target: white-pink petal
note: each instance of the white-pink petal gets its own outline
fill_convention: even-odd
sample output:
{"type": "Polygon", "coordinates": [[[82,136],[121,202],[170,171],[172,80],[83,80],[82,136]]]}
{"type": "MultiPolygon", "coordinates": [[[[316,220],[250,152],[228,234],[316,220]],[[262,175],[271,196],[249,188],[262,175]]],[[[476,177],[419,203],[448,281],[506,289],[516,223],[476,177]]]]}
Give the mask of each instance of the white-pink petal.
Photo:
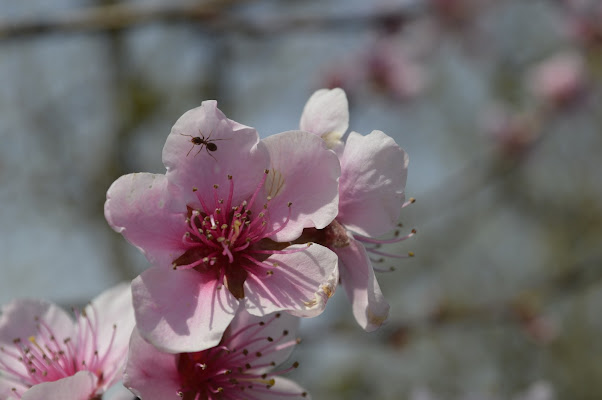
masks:
{"type": "Polygon", "coordinates": [[[300,121],[300,130],[307,131],[313,133],[323,138],[331,149],[336,144],[347,130],[349,122],[348,100],[345,93],[341,88],[330,89],[321,89],[312,94],[305,106],[300,121]]]}
{"type": "Polygon", "coordinates": [[[218,185],[219,198],[224,199],[228,197],[229,186],[228,175],[232,175],[235,185],[233,204],[238,204],[252,194],[263,177],[264,171],[268,166],[268,154],[255,129],[251,128],[230,120],[217,108],[217,101],[203,101],[201,106],[188,111],[177,120],[167,138],[163,151],[163,162],[167,169],[166,178],[181,189],[181,196],[186,204],[199,204],[195,194],[192,190],[194,186],[200,194],[207,194],[207,204],[212,211],[216,206],[213,199],[213,185],[218,185]],[[196,145],[191,142],[195,137],[207,140],[216,147],[215,151],[209,151],[207,144],[196,145]]]}
{"type": "MultiPolygon", "coordinates": [[[[91,304],[85,307],[84,311],[90,321],[95,328],[96,346],[89,346],[80,350],[91,354],[96,351],[104,358],[103,367],[103,388],[108,388],[121,379],[121,373],[125,363],[129,341],[135,322],[130,283],[121,283],[105,291],[91,301],[91,304]]],[[[80,317],[79,322],[80,328],[85,330],[88,325],[86,318],[80,317]]]]}
{"type": "MultiPolygon", "coordinates": [[[[30,337],[38,338],[38,330],[39,320],[43,321],[49,326],[60,341],[74,336],[75,332],[73,321],[70,317],[63,309],[48,301],[32,299],[15,300],[2,307],[0,318],[0,346],[17,351],[13,342],[15,339],[26,340],[30,337]]],[[[8,356],[6,352],[0,352],[0,369],[5,369],[1,366],[9,367],[14,370],[23,375],[28,374],[22,362],[19,362],[16,358],[8,356]]]]}
{"type": "Polygon", "coordinates": [[[186,224],[185,205],[180,212],[173,212],[167,204],[169,198],[169,183],[164,175],[145,173],[135,173],[122,176],[113,183],[107,193],[107,200],[105,204],[105,217],[113,229],[122,234],[130,243],[139,248],[151,262],[157,265],[171,265],[172,261],[184,252],[186,247],[182,241],[182,237],[186,231],[186,224]]]}
{"type": "MultiPolygon", "coordinates": [[[[321,229],[327,226],[336,216],[338,212],[338,180],[341,172],[338,157],[331,151],[327,149],[323,141],[315,135],[301,131],[290,131],[268,137],[263,140],[270,154],[270,170],[264,188],[265,195],[272,198],[268,209],[270,221],[276,228],[280,227],[285,221],[289,212],[287,203],[292,202],[290,219],[283,230],[274,235],[272,239],[282,242],[294,240],[300,236],[303,229],[313,227],[321,229]]],[[[256,212],[262,211],[257,207],[256,212]]],[[[261,207],[262,203],[256,206],[261,207]]]]}
{"type": "Polygon", "coordinates": [[[397,145],[393,139],[382,132],[376,130],[368,135],[363,136],[355,132],[351,132],[346,142],[343,154],[341,158],[341,177],[339,181],[339,213],[336,219],[349,230],[367,236],[379,236],[393,229],[397,222],[405,196],[404,192],[407,175],[408,157],[405,151],[397,145]]]}
{"type": "Polygon", "coordinates": [[[352,305],[353,314],[358,324],[367,331],[373,331],[378,328],[385,322],[388,317],[389,311],[389,305],[383,295],[376,279],[375,274],[368,255],[363,245],[350,236],[350,245],[335,250],[340,259],[339,268],[341,283],[352,305]]]}
{"type": "Polygon", "coordinates": [[[171,270],[155,267],[144,272],[132,282],[132,291],[137,327],[141,336],[163,351],[173,353],[194,352],[203,350],[217,345],[238,308],[238,300],[224,287],[220,285],[212,272],[203,274],[194,270],[171,270]]]}
{"type": "Polygon", "coordinates": [[[24,393],[21,400],[88,400],[94,395],[98,380],[96,375],[89,371],[79,371],[74,375],[52,382],[47,382],[36,385],[24,393]]]}
{"type": "Polygon", "coordinates": [[[168,353],[161,352],[142,338],[136,329],[131,335],[130,348],[127,365],[124,375],[124,386],[128,388],[139,397],[145,400],[180,400],[181,398],[177,394],[180,384],[180,378],[177,369],[176,359],[177,355],[168,353]]]}
{"type": "MultiPolygon", "coordinates": [[[[257,341],[248,345],[249,338],[256,332],[260,332],[254,336],[269,337],[277,340],[285,336],[282,342],[289,340],[296,340],[299,323],[299,318],[293,316],[286,313],[272,314],[261,317],[250,314],[241,308],[232,322],[229,328],[224,335],[224,341],[227,341],[229,348],[234,349],[245,348],[248,352],[252,354],[265,347],[265,341],[257,341]],[[261,322],[265,324],[250,329],[246,329],[244,333],[236,335],[239,330],[261,322]]],[[[288,359],[295,346],[284,347],[281,349],[269,352],[269,356],[264,354],[268,362],[272,362],[276,365],[279,365],[288,359]]],[[[265,369],[272,370],[273,366],[265,369]]]]}
{"type": "MultiPolygon", "coordinates": [[[[323,311],[329,298],[333,295],[338,283],[338,259],[335,253],[323,246],[315,244],[306,249],[288,254],[273,254],[264,263],[278,266],[271,268],[272,274],[250,274],[244,284],[245,292],[244,304],[247,311],[254,315],[262,316],[278,311],[286,311],[296,316],[311,317],[318,315],[323,311]]],[[[294,250],[307,245],[292,245],[285,250],[294,250]]]]}

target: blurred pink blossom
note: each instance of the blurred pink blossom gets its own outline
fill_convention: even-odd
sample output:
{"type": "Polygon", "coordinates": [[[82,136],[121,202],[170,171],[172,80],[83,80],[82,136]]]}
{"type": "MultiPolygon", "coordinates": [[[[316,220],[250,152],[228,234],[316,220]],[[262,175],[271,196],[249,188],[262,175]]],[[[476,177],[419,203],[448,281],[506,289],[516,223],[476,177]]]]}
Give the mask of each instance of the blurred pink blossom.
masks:
{"type": "Polygon", "coordinates": [[[490,136],[497,144],[501,154],[508,157],[517,157],[523,155],[540,136],[539,124],[537,118],[533,115],[525,113],[514,113],[502,106],[495,106],[486,112],[483,121],[483,128],[486,134],[490,136]]]}
{"type": "Polygon", "coordinates": [[[553,107],[559,108],[574,103],[585,90],[586,86],[586,75],[585,64],[583,58],[579,53],[571,52],[563,52],[554,55],[534,67],[527,75],[527,84],[534,96],[545,103],[553,107]]]}
{"type": "Polygon", "coordinates": [[[143,400],[216,399],[229,399],[233,400],[254,399],[276,400],[293,399],[310,399],[309,394],[294,382],[280,376],[299,365],[295,361],[290,368],[275,371],[274,368],[288,358],[298,340],[295,336],[298,325],[298,318],[278,313],[263,317],[255,317],[242,310],[237,315],[217,346],[199,352],[175,354],[163,353],[142,339],[137,330],[132,335],[129,356],[123,384],[143,400]]]}
{"type": "Polygon", "coordinates": [[[563,0],[566,10],[565,16],[567,19],[568,32],[569,36],[585,46],[592,47],[596,47],[602,45],[602,24],[599,23],[602,18],[602,3],[598,0],[563,0]]]}
{"type": "Polygon", "coordinates": [[[100,399],[104,391],[121,379],[121,375],[126,359],[129,338],[134,326],[134,318],[129,284],[122,284],[106,291],[97,297],[77,315],[75,323],[67,313],[53,303],[40,300],[16,300],[3,307],[0,319],[0,399],[41,400],[79,400],[100,399]]]}
{"type": "Polygon", "coordinates": [[[419,95],[425,87],[427,82],[425,68],[418,63],[407,48],[401,45],[395,36],[385,36],[376,40],[370,47],[347,62],[340,63],[327,74],[326,81],[326,87],[341,87],[352,93],[361,89],[365,84],[398,100],[407,100],[419,95]]]}
{"type": "Polygon", "coordinates": [[[141,336],[162,350],[175,353],[199,351],[216,345],[240,306],[255,315],[264,315],[277,311],[285,311],[308,318],[322,312],[338,281],[337,256],[328,249],[317,244],[289,245],[307,228],[325,228],[338,213],[338,181],[340,168],[337,156],[328,150],[321,139],[307,132],[292,131],[272,136],[261,141],[255,130],[226,118],[214,101],[205,101],[201,106],[185,113],[174,125],[163,150],[163,161],[167,169],[167,174],[138,173],[122,176],[108,189],[105,215],[110,225],[141,250],[154,265],[132,281],[132,289],[137,327],[141,336]]]}

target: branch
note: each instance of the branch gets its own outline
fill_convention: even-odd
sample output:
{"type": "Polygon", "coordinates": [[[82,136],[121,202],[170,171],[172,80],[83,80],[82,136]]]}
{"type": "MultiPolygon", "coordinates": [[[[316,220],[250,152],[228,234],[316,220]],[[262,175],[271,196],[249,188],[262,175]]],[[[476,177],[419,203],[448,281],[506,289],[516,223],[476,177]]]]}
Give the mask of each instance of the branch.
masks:
{"type": "Polygon", "coordinates": [[[70,11],[54,16],[23,18],[12,21],[0,20],[0,40],[35,36],[50,33],[84,33],[120,30],[154,22],[175,23],[185,22],[192,23],[204,22],[203,28],[219,32],[235,32],[255,36],[263,36],[295,30],[332,29],[356,28],[360,25],[372,26],[393,23],[400,25],[410,19],[414,19],[421,7],[418,2],[403,7],[383,8],[369,12],[363,11],[341,14],[283,15],[259,18],[254,20],[231,16],[224,16],[219,13],[225,8],[241,2],[236,0],[211,0],[194,4],[163,4],[159,5],[119,4],[70,11]]]}

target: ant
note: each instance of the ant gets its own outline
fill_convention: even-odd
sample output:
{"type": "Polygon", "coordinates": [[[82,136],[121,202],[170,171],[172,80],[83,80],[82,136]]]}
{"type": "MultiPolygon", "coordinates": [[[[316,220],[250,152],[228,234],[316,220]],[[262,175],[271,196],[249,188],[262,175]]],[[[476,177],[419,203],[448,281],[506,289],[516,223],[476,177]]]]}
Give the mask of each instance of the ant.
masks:
{"type": "Polygon", "coordinates": [[[179,135],[190,137],[190,141],[193,145],[188,152],[187,157],[195,146],[199,145],[200,147],[198,151],[195,156],[201,152],[204,146],[207,153],[216,161],[217,161],[213,155],[209,152],[215,152],[217,149],[217,145],[213,142],[217,140],[228,140],[226,139],[211,139],[211,133],[206,137],[202,134],[199,128],[199,136],[186,135],[182,133],[179,135]]]}

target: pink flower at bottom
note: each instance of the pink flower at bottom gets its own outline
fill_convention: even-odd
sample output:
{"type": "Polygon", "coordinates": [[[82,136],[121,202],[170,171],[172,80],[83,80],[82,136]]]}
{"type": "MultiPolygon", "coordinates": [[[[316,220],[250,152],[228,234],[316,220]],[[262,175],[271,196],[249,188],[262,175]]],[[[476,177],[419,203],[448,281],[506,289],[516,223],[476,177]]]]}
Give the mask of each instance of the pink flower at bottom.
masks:
{"type": "Polygon", "coordinates": [[[96,298],[78,314],[75,323],[66,312],[52,303],[40,300],[16,300],[3,307],[0,319],[0,399],[43,400],[80,400],[99,399],[105,390],[121,379],[121,375],[128,349],[128,340],[135,325],[129,284],[122,284],[104,292],[96,298]]]}
{"type": "Polygon", "coordinates": [[[141,336],[163,351],[175,353],[199,351],[216,345],[239,308],[243,308],[256,316],[283,310],[298,316],[311,317],[322,312],[338,281],[337,256],[321,245],[290,245],[307,227],[324,228],[335,218],[338,207],[338,182],[340,166],[336,155],[327,149],[322,140],[307,132],[293,131],[274,135],[260,141],[256,131],[229,119],[218,109],[215,101],[204,101],[201,106],[185,113],[174,125],[163,150],[163,161],[167,169],[166,175],[139,173],[122,176],[108,188],[105,215],[110,225],[144,253],[154,266],[133,280],[132,289],[137,328],[141,336]]]}
{"type": "Polygon", "coordinates": [[[240,400],[310,399],[308,393],[295,383],[279,376],[298,366],[296,362],[289,368],[282,370],[273,369],[287,359],[298,340],[295,336],[299,319],[286,314],[278,313],[263,317],[252,316],[243,310],[237,315],[217,346],[198,352],[174,354],[161,352],[143,339],[137,331],[132,334],[129,357],[124,377],[124,385],[143,400],[215,400],[219,399],[240,400]]]}
{"type": "Polygon", "coordinates": [[[376,279],[370,256],[397,258],[405,258],[409,255],[397,255],[384,252],[374,247],[382,244],[400,242],[414,235],[415,231],[405,236],[382,240],[373,238],[386,234],[395,228],[402,208],[414,201],[405,202],[404,192],[407,174],[408,157],[404,150],[397,145],[393,139],[382,132],[376,130],[365,136],[352,131],[344,143],[340,140],[348,124],[347,98],[343,90],[337,88],[332,90],[319,90],[312,95],[305,106],[300,123],[300,128],[321,136],[338,155],[341,163],[341,176],[339,182],[339,212],[335,220],[321,232],[324,238],[318,241],[334,251],[339,258],[339,271],[341,283],[351,301],[354,315],[358,324],[368,331],[376,330],[388,318],[389,308],[376,279]]]}

